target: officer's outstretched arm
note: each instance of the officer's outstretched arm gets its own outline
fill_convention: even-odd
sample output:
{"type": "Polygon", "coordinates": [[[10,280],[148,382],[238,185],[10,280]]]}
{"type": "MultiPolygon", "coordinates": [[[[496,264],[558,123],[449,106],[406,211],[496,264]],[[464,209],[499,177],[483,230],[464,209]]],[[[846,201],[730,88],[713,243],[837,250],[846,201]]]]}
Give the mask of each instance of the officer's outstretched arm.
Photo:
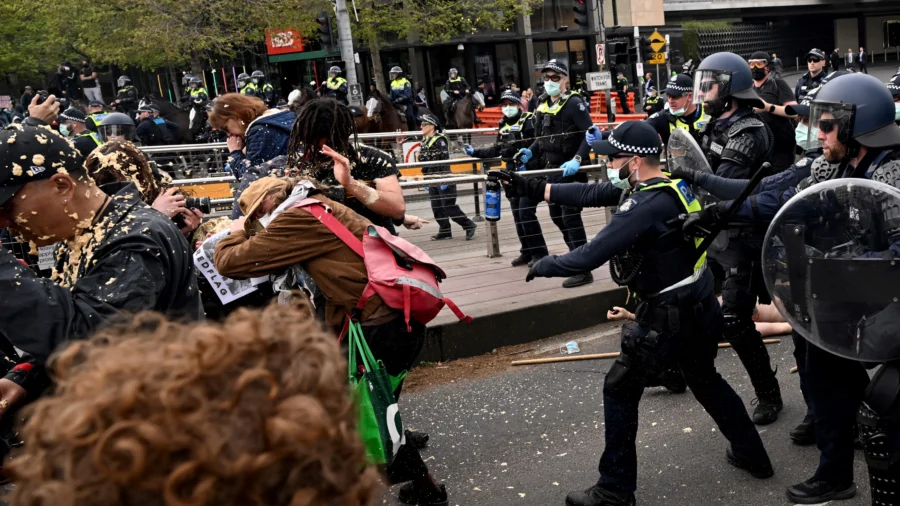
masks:
{"type": "Polygon", "coordinates": [[[533,266],[528,275],[539,277],[567,277],[591,271],[603,265],[611,258],[636,242],[652,225],[655,221],[653,206],[645,201],[628,209],[614,214],[609,224],[600,231],[595,238],[584,245],[564,255],[549,255],[533,266]]]}
{"type": "MultiPolygon", "coordinates": [[[[769,223],[773,220],[779,209],[799,191],[795,186],[785,190],[776,189],[760,192],[751,196],[742,203],[740,208],[731,220],[735,222],[769,223]]],[[[720,213],[730,208],[733,202],[721,202],[716,204],[720,213]]]]}
{"type": "Polygon", "coordinates": [[[593,207],[616,206],[621,198],[622,190],[607,182],[596,184],[576,183],[548,184],[549,196],[548,202],[571,207],[593,207]]]}

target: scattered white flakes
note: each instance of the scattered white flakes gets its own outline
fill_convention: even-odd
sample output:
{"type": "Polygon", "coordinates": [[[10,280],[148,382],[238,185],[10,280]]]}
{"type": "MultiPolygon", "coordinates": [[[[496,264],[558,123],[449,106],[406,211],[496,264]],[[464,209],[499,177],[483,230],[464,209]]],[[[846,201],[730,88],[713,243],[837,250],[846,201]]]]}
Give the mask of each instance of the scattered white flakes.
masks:
{"type": "Polygon", "coordinates": [[[480,491],[478,492],[482,491],[479,487],[475,487],[471,490],[476,491],[480,491]]]}
{"type": "Polygon", "coordinates": [[[654,428],[657,424],[657,422],[652,422],[651,426],[654,426],[654,428]]]}
{"type": "Polygon", "coordinates": [[[114,283],[116,279],[115,277],[111,277],[105,284],[106,286],[110,285],[114,283]]]}
{"type": "Polygon", "coordinates": [[[40,154],[34,154],[32,158],[32,162],[33,164],[38,166],[42,166],[45,160],[44,156],[40,154]]]}
{"type": "Polygon", "coordinates": [[[559,484],[560,483],[556,482],[551,483],[555,486],[559,486],[559,484]]]}
{"type": "Polygon", "coordinates": [[[526,497],[526,494],[524,493],[519,493],[518,495],[522,498],[526,497]]]}
{"type": "Polygon", "coordinates": [[[46,144],[48,143],[48,139],[45,135],[41,134],[38,134],[36,137],[37,141],[41,144],[46,144]]]}
{"type": "Polygon", "coordinates": [[[558,457],[563,457],[567,455],[567,451],[566,453],[564,453],[556,455],[558,457]]]}
{"type": "Polygon", "coordinates": [[[21,166],[16,163],[12,163],[12,172],[13,176],[20,176],[23,174],[23,170],[21,166]]]}
{"type": "Polygon", "coordinates": [[[12,133],[8,139],[7,142],[9,144],[14,144],[16,139],[16,134],[14,133],[12,133]]]}
{"type": "Polygon", "coordinates": [[[509,465],[505,462],[503,462],[499,465],[504,466],[506,466],[509,465]]]}
{"type": "Polygon", "coordinates": [[[693,428],[687,427],[682,430],[684,434],[685,433],[691,433],[693,428]]]}

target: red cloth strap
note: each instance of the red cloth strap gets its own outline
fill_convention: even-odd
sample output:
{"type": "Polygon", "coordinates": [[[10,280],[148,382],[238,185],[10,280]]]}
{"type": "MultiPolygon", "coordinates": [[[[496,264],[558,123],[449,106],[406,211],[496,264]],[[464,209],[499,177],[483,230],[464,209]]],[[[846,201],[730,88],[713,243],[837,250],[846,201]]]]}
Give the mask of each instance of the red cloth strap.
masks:
{"type": "Polygon", "coordinates": [[[459,320],[469,323],[472,321],[472,317],[466,315],[459,309],[457,305],[447,298],[443,298],[442,300],[450,309],[459,320]]]}
{"type": "Polygon", "coordinates": [[[304,209],[316,218],[357,254],[361,257],[365,258],[362,241],[334,217],[333,214],[327,211],[324,203],[318,200],[309,198],[298,203],[293,207],[304,209]]]}

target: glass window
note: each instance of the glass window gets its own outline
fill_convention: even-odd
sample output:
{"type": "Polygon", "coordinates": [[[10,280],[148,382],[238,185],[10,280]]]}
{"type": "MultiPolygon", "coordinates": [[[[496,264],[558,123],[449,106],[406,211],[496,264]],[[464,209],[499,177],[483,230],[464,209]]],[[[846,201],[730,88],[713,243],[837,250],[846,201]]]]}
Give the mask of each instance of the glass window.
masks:
{"type": "Polygon", "coordinates": [[[552,31],[556,30],[554,14],[554,0],[544,0],[543,4],[534,8],[530,17],[532,32],[552,31]]]}
{"type": "Polygon", "coordinates": [[[584,39],[569,40],[569,67],[571,76],[574,79],[575,74],[580,74],[583,78],[587,71],[588,61],[588,55],[586,51],[586,43],[584,39]]]}
{"type": "Polygon", "coordinates": [[[537,83],[541,83],[541,70],[546,62],[550,59],[549,52],[549,43],[546,41],[534,41],[533,44],[535,66],[533,70],[537,83]]]}
{"type": "Polygon", "coordinates": [[[503,86],[514,83],[521,88],[524,84],[519,74],[519,67],[518,56],[515,44],[498,44],[496,47],[496,54],[499,65],[499,79],[501,86],[503,86]]]}

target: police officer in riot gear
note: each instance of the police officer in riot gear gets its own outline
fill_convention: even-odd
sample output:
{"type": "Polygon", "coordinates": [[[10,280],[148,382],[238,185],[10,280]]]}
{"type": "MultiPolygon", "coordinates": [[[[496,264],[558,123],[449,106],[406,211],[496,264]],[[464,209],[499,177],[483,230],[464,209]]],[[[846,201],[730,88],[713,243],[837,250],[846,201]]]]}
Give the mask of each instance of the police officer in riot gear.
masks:
{"type": "MultiPolygon", "coordinates": [[[[772,134],[767,125],[753,113],[753,108],[762,107],[763,103],[754,90],[751,71],[747,62],[738,55],[726,52],[712,55],[703,60],[695,73],[693,97],[695,104],[702,105],[712,119],[702,131],[700,144],[714,173],[725,178],[749,179],[769,157],[773,144],[772,134]]],[[[760,254],[764,230],[723,231],[727,238],[727,247],[711,253],[711,257],[723,273],[722,300],[725,324],[724,338],[730,342],[747,370],[757,396],[758,403],[753,414],[753,422],[762,425],[774,422],[783,406],[780,390],[768,353],[752,318],[758,299],[763,303],[769,303],[768,295],[761,281],[760,254]]]]}
{"type": "MultiPolygon", "coordinates": [[[[808,391],[815,417],[816,442],[820,452],[819,466],[812,478],[788,488],[787,495],[796,504],[814,504],[853,497],[857,488],[853,481],[854,439],[854,423],[858,418],[860,439],[864,446],[869,472],[873,504],[896,505],[900,496],[900,467],[900,415],[897,411],[896,397],[900,387],[896,360],[886,363],[868,386],[869,378],[862,364],[828,347],[828,343],[811,334],[806,359],[808,391]]],[[[829,171],[811,171],[811,176],[797,186],[784,191],[776,190],[758,193],[754,203],[743,202],[734,221],[770,222],[782,206],[803,189],[834,178],[864,178],[900,188],[900,128],[896,125],[892,96],[884,85],[875,78],[864,74],[849,74],[835,78],[822,86],[811,103],[810,132],[822,146],[824,160],[839,167],[829,171]]],[[[852,328],[866,320],[865,315],[852,315],[853,305],[845,303],[835,309],[836,314],[845,311],[852,317],[834,323],[836,328],[852,330],[854,354],[862,335],[852,328]]],[[[731,203],[721,202],[690,218],[684,227],[703,226],[715,220],[731,203]]],[[[812,209],[833,204],[835,191],[831,196],[812,209]]],[[[888,226],[893,214],[883,212],[881,220],[888,226]]]]}
{"type": "MultiPolygon", "coordinates": [[[[507,159],[506,168],[512,170],[519,170],[512,158],[518,150],[530,146],[535,136],[534,114],[530,112],[523,112],[521,96],[516,92],[509,89],[502,93],[500,100],[503,117],[500,121],[496,144],[480,148],[475,148],[469,145],[465,146],[465,155],[481,158],[489,158],[502,157],[507,159]]],[[[517,234],[521,245],[520,255],[511,262],[514,267],[529,264],[534,258],[539,259],[549,254],[542,239],[542,231],[536,215],[536,202],[530,201],[527,196],[514,197],[507,194],[513,216],[517,234]]],[[[522,166],[522,170],[535,169],[540,168],[537,159],[531,159],[528,163],[522,166]]]]}
{"type": "Polygon", "coordinates": [[[237,76],[237,82],[239,93],[244,95],[257,96],[257,88],[255,84],[251,81],[251,76],[244,72],[237,76]]]}
{"type": "Polygon", "coordinates": [[[444,90],[448,96],[448,102],[445,106],[445,118],[448,124],[452,123],[451,119],[457,102],[467,94],[471,94],[471,88],[463,77],[459,76],[458,72],[456,68],[451,68],[448,73],[449,77],[444,86],[444,90]]]}
{"type": "Polygon", "coordinates": [[[685,74],[676,74],[669,79],[665,91],[666,97],[670,108],[653,114],[646,120],[655,129],[660,136],[664,144],[668,144],[668,140],[672,131],[677,128],[687,131],[699,143],[701,130],[710,120],[710,116],[703,111],[703,104],[693,104],[693,79],[685,74]]]}
{"type": "Polygon", "coordinates": [[[829,63],[824,51],[813,47],[806,55],[806,60],[808,67],[808,72],[803,75],[798,81],[794,89],[795,100],[799,103],[803,101],[808,93],[820,86],[827,74],[825,70],[829,63]]]}
{"type": "Polygon", "coordinates": [[[678,364],[691,391],[715,421],[730,444],[725,453],[728,461],[759,479],[771,477],[774,472],[762,442],[740,398],[715,369],[715,356],[722,325],[722,313],[713,290],[713,277],[707,267],[705,253],[699,249],[701,241],[686,237],[679,226],[668,225],[681,214],[698,212],[701,206],[686,183],[667,178],[660,169],[660,145],[656,131],[644,121],[627,121],[614,130],[607,140],[593,143],[594,152],[608,157],[609,182],[597,184],[553,184],[505,170],[501,177],[508,192],[572,206],[619,206],[608,225],[589,243],[562,256],[547,256],[532,267],[526,278],[564,276],[591,270],[609,261],[613,279],[637,296],[636,322],[623,328],[622,352],[604,380],[603,405],[606,428],[604,451],[599,463],[600,476],[597,484],[583,491],[571,492],[566,499],[566,506],[634,506],[637,483],[637,461],[635,443],[638,426],[638,406],[644,389],[667,367],[678,364]]]}
{"type": "Polygon", "coordinates": [[[203,85],[202,79],[199,77],[190,76],[188,80],[188,88],[185,93],[181,98],[182,106],[189,106],[192,104],[203,104],[209,100],[209,96],[207,91],[203,85]]]}
{"type": "MultiPolygon", "coordinates": [[[[568,91],[568,70],[564,63],[551,59],[543,66],[542,70],[545,93],[540,99],[535,114],[536,139],[528,148],[521,149],[516,156],[523,163],[527,163],[532,159],[542,159],[541,164],[549,168],[558,167],[564,169],[561,176],[555,175],[550,177],[550,182],[587,182],[587,175],[578,172],[583,160],[589,157],[590,147],[583,134],[593,126],[588,107],[579,96],[568,91]]],[[[566,205],[550,201],[548,205],[552,220],[562,233],[568,248],[572,251],[587,243],[587,238],[581,216],[581,207],[566,205]]],[[[594,282],[590,271],[573,275],[564,281],[563,287],[570,288],[594,282]]],[[[541,252],[546,251],[546,246],[541,235],[539,245],[541,252]]]]}
{"type": "Polygon", "coordinates": [[[134,113],[137,108],[138,102],[138,97],[137,90],[131,84],[131,80],[127,75],[123,75],[118,78],[117,82],[119,89],[114,105],[117,110],[127,115],[131,118],[134,118],[134,113]]]}
{"type": "Polygon", "coordinates": [[[347,97],[348,91],[348,82],[340,75],[342,71],[339,66],[332,66],[328,71],[328,78],[325,83],[326,93],[327,97],[333,98],[346,105],[349,104],[347,97]]]}
{"type": "Polygon", "coordinates": [[[275,93],[274,88],[267,80],[266,75],[261,71],[257,70],[252,72],[251,76],[251,82],[255,85],[254,95],[263,100],[266,105],[271,108],[275,106],[277,102],[277,97],[275,93]]]}
{"type": "Polygon", "coordinates": [[[135,128],[135,122],[128,116],[123,113],[109,113],[102,121],[97,132],[103,142],[120,141],[120,142],[133,140],[135,128]]]}
{"type": "Polygon", "coordinates": [[[418,114],[415,106],[412,85],[403,75],[403,70],[399,66],[395,66],[390,69],[389,73],[391,80],[389,98],[394,107],[403,113],[407,119],[408,128],[412,131],[415,127],[415,118],[418,114]]]}

